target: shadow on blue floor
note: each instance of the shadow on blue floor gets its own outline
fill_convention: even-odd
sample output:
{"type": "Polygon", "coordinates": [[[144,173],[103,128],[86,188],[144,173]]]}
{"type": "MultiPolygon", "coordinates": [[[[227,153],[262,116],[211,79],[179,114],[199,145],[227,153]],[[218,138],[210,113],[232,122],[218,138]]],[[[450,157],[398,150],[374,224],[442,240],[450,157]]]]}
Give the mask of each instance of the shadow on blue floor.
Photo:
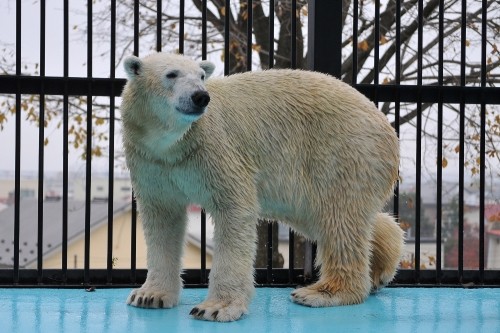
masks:
{"type": "Polygon", "coordinates": [[[188,314],[192,307],[202,301],[207,293],[207,289],[184,289],[180,306],[166,310],[146,310],[128,306],[124,303],[130,289],[98,289],[94,292],[72,289],[0,289],[0,332],[39,332],[46,333],[65,332],[132,332],[136,333],[179,332],[235,332],[239,333],[276,332],[436,332],[500,332],[500,289],[387,288],[369,298],[364,304],[330,308],[309,308],[294,304],[287,298],[292,289],[258,288],[250,309],[250,313],[237,322],[227,323],[204,322],[192,319],[188,314]]]}

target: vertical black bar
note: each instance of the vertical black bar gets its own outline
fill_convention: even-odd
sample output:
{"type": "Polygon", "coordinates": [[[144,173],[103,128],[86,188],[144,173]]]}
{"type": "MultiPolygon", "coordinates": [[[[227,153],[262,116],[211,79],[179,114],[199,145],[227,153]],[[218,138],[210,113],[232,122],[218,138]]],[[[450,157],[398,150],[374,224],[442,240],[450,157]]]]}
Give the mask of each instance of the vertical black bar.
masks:
{"type": "MultiPolygon", "coordinates": [[[[421,101],[418,100],[417,104],[416,149],[416,178],[415,211],[415,280],[418,284],[420,277],[420,243],[421,239],[420,235],[421,223],[421,154],[422,146],[421,148],[422,130],[422,108],[421,101]]],[[[417,79],[417,84],[419,90],[422,86],[422,75],[423,57],[422,53],[423,37],[423,0],[418,0],[418,31],[417,50],[418,54],[417,69],[418,74],[417,79]]]]}
{"type": "MultiPolygon", "coordinates": [[[[399,86],[401,81],[401,53],[400,49],[401,43],[401,0],[396,0],[396,34],[395,57],[395,81],[397,86],[399,86]]],[[[394,127],[396,132],[399,138],[400,130],[400,94],[398,89],[395,95],[396,98],[395,103],[395,108],[394,127]]],[[[393,211],[395,216],[399,217],[399,180],[396,184],[394,191],[394,196],[393,211]]],[[[357,58],[353,60],[357,62],[357,58]]],[[[357,49],[357,44],[355,45],[356,49],[357,49]]]]}
{"type": "Polygon", "coordinates": [[[481,73],[480,82],[482,88],[486,87],[487,63],[487,44],[488,40],[487,35],[487,30],[488,16],[487,18],[488,0],[482,0],[481,24],[481,73]]]}
{"type": "MultiPolygon", "coordinates": [[[[443,145],[443,107],[441,89],[439,93],[438,106],[437,142],[437,183],[436,204],[437,208],[436,213],[436,283],[441,283],[442,279],[442,215],[442,181],[443,157],[442,153],[443,145]]],[[[444,0],[440,0],[439,5],[439,29],[438,60],[438,84],[441,88],[443,84],[444,66],[443,67],[444,59],[444,42],[443,38],[444,30],[444,0]]]]}
{"type": "MultiPolygon", "coordinates": [[[[269,37],[268,35],[269,41],[269,59],[268,68],[273,68],[274,66],[274,19],[275,15],[274,8],[274,0],[269,0],[269,37]]],[[[272,228],[272,225],[270,225],[269,228],[272,228]]]]}
{"type": "MultiPolygon", "coordinates": [[[[39,117],[38,160],[38,215],[37,264],[37,282],[41,285],[43,278],[43,221],[43,216],[44,212],[43,208],[44,196],[44,147],[45,135],[44,131],[45,127],[45,101],[44,84],[42,80],[41,84],[39,117]]],[[[45,23],[46,19],[45,12],[45,0],[41,0],[40,5],[40,77],[45,77],[45,23]]]]}
{"type": "MultiPolygon", "coordinates": [[[[200,266],[201,270],[200,272],[201,276],[200,281],[201,284],[206,284],[207,282],[206,252],[206,213],[204,209],[202,209],[201,214],[201,256],[200,260],[201,260],[200,266]]],[[[207,0],[203,0],[202,3],[202,59],[206,60],[207,56],[207,0]]]]}
{"type": "Polygon", "coordinates": [[[422,127],[421,108],[421,104],[422,103],[418,102],[417,107],[417,124],[416,129],[417,133],[416,144],[416,182],[415,205],[415,282],[418,283],[420,278],[420,249],[421,235],[420,237],[421,221],[421,135],[422,127]]]}
{"type": "Polygon", "coordinates": [[[207,0],[203,0],[202,3],[202,59],[205,60],[207,59],[207,0]]]}
{"type": "MultiPolygon", "coordinates": [[[[14,251],[13,255],[14,259],[13,268],[13,281],[15,285],[19,282],[19,249],[20,227],[20,181],[21,173],[20,175],[21,165],[21,91],[20,82],[17,85],[16,101],[15,128],[15,171],[14,210],[14,251]]],[[[21,1],[16,1],[16,75],[21,76],[22,57],[21,59],[21,40],[22,28],[21,1]]]]}
{"type": "Polygon", "coordinates": [[[200,279],[201,284],[206,284],[207,282],[206,257],[206,213],[204,209],[202,209],[201,214],[201,281],[200,279]]]}
{"type": "MultiPolygon", "coordinates": [[[[374,73],[374,85],[378,85],[379,81],[379,64],[380,42],[380,0],[375,0],[375,5],[374,28],[374,65],[373,69],[374,73]]],[[[378,88],[375,91],[375,102],[378,102],[378,88]]]]}
{"type": "Polygon", "coordinates": [[[464,149],[463,144],[464,146],[465,116],[465,105],[461,101],[460,108],[460,120],[459,131],[460,135],[459,144],[460,145],[459,149],[459,199],[458,208],[459,212],[458,221],[458,268],[459,282],[463,284],[463,254],[464,234],[463,236],[464,228],[464,218],[463,216],[464,210],[464,149]]]}
{"type": "Polygon", "coordinates": [[[294,69],[297,67],[297,0],[291,0],[291,68],[294,69]]]}
{"type": "Polygon", "coordinates": [[[157,0],[157,11],[156,38],[156,51],[161,53],[162,49],[162,2],[161,0],[157,0]]]}
{"type": "MultiPolygon", "coordinates": [[[[273,265],[273,226],[274,222],[268,223],[267,236],[267,254],[266,277],[267,283],[272,283],[273,277],[272,271],[273,265]]],[[[274,68],[274,19],[275,15],[274,10],[274,0],[269,0],[269,36],[268,34],[269,41],[269,59],[268,68],[274,68]]]]}
{"type": "Polygon", "coordinates": [[[224,15],[224,74],[225,76],[229,75],[230,71],[230,17],[231,13],[230,8],[230,0],[225,0],[224,15]]]}
{"type": "Polygon", "coordinates": [[[399,86],[401,81],[401,1],[403,0],[396,0],[396,9],[395,13],[396,17],[395,21],[396,25],[396,36],[395,57],[395,80],[397,85],[399,86]]]}
{"type": "Polygon", "coordinates": [[[267,244],[267,256],[266,275],[266,279],[267,283],[272,283],[273,279],[272,269],[273,267],[273,226],[274,222],[270,222],[268,223],[267,244]]]}
{"type": "Polygon", "coordinates": [[[185,2],[184,0],[180,0],[180,4],[179,5],[180,9],[179,16],[179,53],[182,54],[184,53],[184,49],[185,21],[185,2]]]}
{"type": "Polygon", "coordinates": [[[111,87],[110,104],[109,127],[109,145],[108,168],[108,223],[107,246],[107,283],[112,283],[113,255],[113,244],[114,198],[114,146],[115,124],[115,94],[114,81],[115,77],[116,45],[116,0],[111,0],[110,8],[111,12],[111,20],[110,33],[111,37],[110,48],[110,71],[111,87]]]}
{"type": "MultiPolygon", "coordinates": [[[[464,155],[465,147],[465,104],[462,97],[460,104],[460,119],[459,132],[460,138],[459,143],[460,147],[459,152],[459,216],[458,247],[459,249],[458,254],[458,264],[459,282],[463,284],[463,268],[464,264],[463,260],[464,228],[464,193],[465,153],[464,155]]],[[[460,82],[461,86],[465,86],[466,82],[465,77],[466,79],[466,26],[467,22],[466,18],[467,14],[467,7],[466,0],[462,0],[461,16],[462,14],[461,23],[461,75],[460,82]]]]}
{"type": "MultiPolygon", "coordinates": [[[[486,129],[486,107],[484,103],[481,103],[480,108],[481,115],[480,124],[480,196],[479,204],[480,206],[479,213],[479,279],[480,283],[484,283],[485,255],[485,218],[484,214],[485,206],[485,163],[486,155],[485,151],[486,129]]],[[[486,54],[487,36],[487,0],[482,0],[481,45],[481,86],[482,88],[486,87],[487,58],[486,54]]]]}
{"type": "MultiPolygon", "coordinates": [[[[320,0],[310,0],[308,4],[308,68],[311,70],[330,74],[339,78],[341,77],[342,57],[342,1],[320,0]]],[[[306,254],[304,265],[304,275],[314,276],[314,271],[315,247],[310,242],[306,242],[306,253],[311,252],[310,256],[306,254]]]]}
{"type": "MultiPolygon", "coordinates": [[[[291,46],[292,52],[290,61],[292,69],[297,68],[297,0],[291,0],[292,4],[290,16],[291,24],[291,46]]],[[[294,234],[292,229],[288,229],[288,283],[292,284],[295,278],[294,274],[295,264],[295,239],[294,234]]]]}
{"type": "Polygon", "coordinates": [[[320,0],[311,0],[308,4],[309,8],[308,15],[308,66],[310,70],[331,74],[339,78],[341,77],[342,53],[342,1],[320,0]]]}
{"type": "Polygon", "coordinates": [[[374,90],[373,101],[378,108],[379,92],[378,86],[379,84],[379,65],[380,43],[380,0],[374,0],[375,7],[374,26],[374,66],[373,64],[374,79],[373,83],[377,89],[374,90]]]}
{"type": "MultiPolygon", "coordinates": [[[[297,0],[291,0],[292,4],[291,5],[291,68],[293,69],[297,68],[297,0]]],[[[294,250],[295,242],[293,229],[289,228],[289,240],[288,244],[289,248],[288,253],[288,264],[289,280],[289,284],[294,284],[294,271],[295,251],[294,250]]]]}
{"type": "Polygon", "coordinates": [[[357,69],[358,63],[358,25],[359,11],[358,0],[354,0],[353,3],[353,29],[352,36],[353,48],[352,55],[353,59],[352,72],[352,85],[356,85],[357,81],[358,67],[357,69]]]}
{"type": "Polygon", "coordinates": [[[69,0],[64,0],[63,17],[63,75],[65,80],[63,102],[63,191],[62,214],[62,277],[63,283],[67,283],[67,270],[68,236],[68,178],[69,180],[68,171],[69,167],[68,158],[68,151],[69,113],[68,89],[69,63],[69,0]]]}
{"type": "MultiPolygon", "coordinates": [[[[134,193],[132,190],[131,216],[131,246],[130,279],[131,284],[136,282],[136,255],[137,233],[137,205],[134,193]]],[[[139,1],[135,0],[134,3],[134,55],[139,57],[139,1]]]]}
{"type": "Polygon", "coordinates": [[[134,0],[134,24],[133,22],[134,28],[134,49],[133,53],[135,56],[139,56],[139,0],[134,0]]]}
{"type": "MultiPolygon", "coordinates": [[[[297,68],[297,0],[291,0],[291,62],[291,68],[293,69],[297,68]]],[[[295,242],[293,229],[289,228],[289,240],[288,244],[289,248],[288,255],[288,263],[289,281],[289,285],[294,283],[294,260],[295,253],[294,248],[295,242]]]]}
{"type": "Polygon", "coordinates": [[[84,250],[84,283],[87,284],[90,282],[90,232],[91,210],[91,186],[92,136],[92,85],[91,81],[92,75],[92,35],[93,31],[92,26],[92,18],[93,0],[89,0],[87,3],[87,72],[88,86],[86,114],[86,179],[85,202],[85,219],[84,250]]]}
{"type": "Polygon", "coordinates": [[[136,280],[136,263],[137,231],[137,203],[133,193],[132,194],[131,227],[131,260],[130,282],[135,284],[136,280]]]}
{"type": "Polygon", "coordinates": [[[253,49],[252,48],[253,26],[253,1],[251,0],[247,0],[247,38],[246,62],[247,64],[246,69],[249,71],[253,70],[252,69],[252,53],[253,49]]]}
{"type": "Polygon", "coordinates": [[[295,251],[294,247],[295,243],[294,234],[293,230],[290,227],[289,232],[289,251],[288,255],[289,269],[289,282],[290,284],[294,283],[294,279],[295,279],[294,275],[294,271],[295,267],[294,268],[295,260],[295,251]]]}

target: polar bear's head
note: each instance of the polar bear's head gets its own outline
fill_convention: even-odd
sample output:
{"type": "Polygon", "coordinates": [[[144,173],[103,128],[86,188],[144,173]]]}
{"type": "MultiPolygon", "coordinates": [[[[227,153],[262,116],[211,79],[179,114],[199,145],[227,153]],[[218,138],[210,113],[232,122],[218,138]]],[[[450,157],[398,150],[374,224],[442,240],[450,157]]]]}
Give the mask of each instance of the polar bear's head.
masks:
{"type": "Polygon", "coordinates": [[[205,61],[198,62],[179,55],[160,53],[156,53],[142,58],[133,56],[126,58],[124,65],[128,81],[123,91],[121,108],[124,133],[124,140],[141,144],[153,154],[161,154],[184,136],[194,122],[200,118],[206,110],[210,97],[205,87],[205,81],[213,72],[215,67],[211,62],[205,61]]]}
{"type": "Polygon", "coordinates": [[[149,102],[146,108],[151,107],[157,114],[159,120],[172,121],[172,117],[189,122],[196,120],[203,114],[210,100],[210,96],[205,88],[205,80],[213,73],[215,65],[208,61],[197,62],[181,55],[162,53],[156,53],[142,58],[131,56],[125,59],[124,64],[125,70],[129,80],[127,84],[137,97],[142,97],[149,102]]]}

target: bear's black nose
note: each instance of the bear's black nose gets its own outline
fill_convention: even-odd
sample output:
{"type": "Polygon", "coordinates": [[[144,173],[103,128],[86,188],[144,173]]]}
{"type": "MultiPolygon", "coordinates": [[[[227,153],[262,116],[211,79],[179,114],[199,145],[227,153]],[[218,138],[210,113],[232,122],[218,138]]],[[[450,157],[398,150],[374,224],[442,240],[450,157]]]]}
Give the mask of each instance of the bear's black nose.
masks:
{"type": "Polygon", "coordinates": [[[196,91],[196,92],[192,94],[191,98],[194,104],[199,107],[206,107],[208,104],[210,100],[210,96],[209,95],[206,91],[202,91],[200,90],[201,91],[196,91]]]}

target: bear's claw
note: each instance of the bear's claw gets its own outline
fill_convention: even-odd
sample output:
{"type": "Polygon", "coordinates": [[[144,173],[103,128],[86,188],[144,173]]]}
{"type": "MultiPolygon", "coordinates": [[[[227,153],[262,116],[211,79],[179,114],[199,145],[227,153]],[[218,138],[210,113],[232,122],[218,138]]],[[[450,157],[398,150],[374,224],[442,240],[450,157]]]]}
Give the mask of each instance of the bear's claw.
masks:
{"type": "Polygon", "coordinates": [[[191,309],[190,314],[196,319],[211,321],[228,322],[237,320],[241,318],[243,314],[247,314],[247,308],[242,303],[238,302],[216,301],[212,300],[208,300],[191,309]]]}
{"type": "Polygon", "coordinates": [[[171,308],[177,305],[178,301],[178,295],[174,293],[162,291],[152,290],[148,288],[140,288],[132,290],[127,300],[127,304],[137,307],[146,308],[171,308]]]}
{"type": "Polygon", "coordinates": [[[212,313],[212,318],[215,320],[217,320],[217,316],[219,311],[217,309],[216,311],[212,313]]]}

